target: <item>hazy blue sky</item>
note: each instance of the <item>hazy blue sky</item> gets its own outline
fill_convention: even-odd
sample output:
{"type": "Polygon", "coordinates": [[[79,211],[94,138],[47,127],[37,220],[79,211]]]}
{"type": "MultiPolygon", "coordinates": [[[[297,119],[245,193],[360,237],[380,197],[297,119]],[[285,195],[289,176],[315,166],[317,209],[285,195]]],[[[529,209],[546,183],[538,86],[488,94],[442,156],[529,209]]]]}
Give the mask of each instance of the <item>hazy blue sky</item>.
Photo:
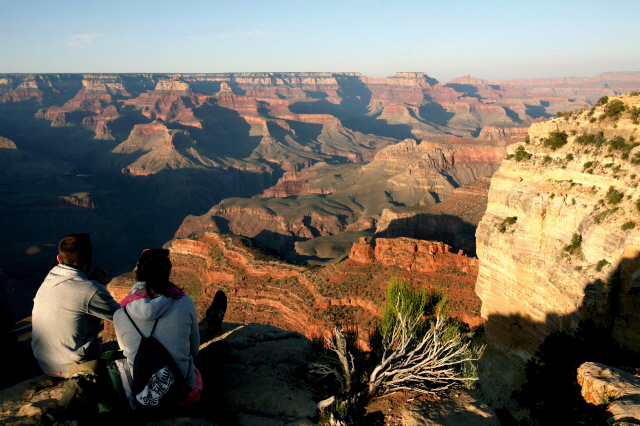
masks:
{"type": "Polygon", "coordinates": [[[589,76],[608,71],[640,71],[640,0],[596,1],[468,1],[464,0],[434,1],[242,1],[87,0],[77,1],[33,0],[0,0],[0,73],[48,72],[186,72],[357,71],[372,77],[392,76],[396,71],[422,71],[443,82],[467,73],[484,79],[539,77],[589,76]]]}

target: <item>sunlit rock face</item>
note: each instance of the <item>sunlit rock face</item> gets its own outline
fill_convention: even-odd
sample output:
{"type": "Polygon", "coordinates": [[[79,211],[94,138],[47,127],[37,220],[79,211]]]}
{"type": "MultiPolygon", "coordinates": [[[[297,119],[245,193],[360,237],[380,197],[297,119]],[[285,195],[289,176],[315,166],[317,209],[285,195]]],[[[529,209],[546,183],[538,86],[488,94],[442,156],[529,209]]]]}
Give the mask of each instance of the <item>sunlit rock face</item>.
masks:
{"type": "Polygon", "coordinates": [[[587,319],[608,329],[619,347],[640,351],[640,324],[637,268],[640,264],[640,232],[636,224],[640,221],[638,181],[640,174],[639,149],[634,148],[640,138],[640,133],[631,108],[640,106],[640,96],[609,97],[609,105],[620,100],[626,110],[616,115],[606,116],[607,105],[531,125],[528,141],[508,146],[509,154],[491,180],[487,210],[476,231],[477,252],[480,264],[476,291],[482,302],[482,315],[486,322],[486,331],[496,352],[512,365],[502,373],[489,373],[495,383],[502,383],[512,390],[524,381],[523,363],[532,358],[548,336],[555,332],[574,334],[587,319]]]}

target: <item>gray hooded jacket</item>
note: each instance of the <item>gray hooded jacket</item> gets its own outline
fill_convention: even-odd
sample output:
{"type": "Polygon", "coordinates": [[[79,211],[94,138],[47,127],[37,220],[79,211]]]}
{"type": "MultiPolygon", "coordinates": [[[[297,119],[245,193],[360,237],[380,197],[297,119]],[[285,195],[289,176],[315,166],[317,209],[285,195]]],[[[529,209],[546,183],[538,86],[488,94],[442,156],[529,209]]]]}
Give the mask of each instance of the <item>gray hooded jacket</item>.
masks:
{"type": "Polygon", "coordinates": [[[82,362],[97,358],[100,346],[95,339],[101,330],[100,319],[112,321],[113,313],[120,307],[103,285],[89,280],[83,272],[72,267],[60,264],[51,270],[37,292],[32,313],[32,350],[42,369],[46,372],[68,373],[72,362],[82,362]]]}
{"type": "MultiPolygon", "coordinates": [[[[195,387],[194,360],[199,351],[200,339],[196,310],[193,300],[187,296],[183,296],[177,299],[160,296],[155,298],[141,298],[133,301],[126,305],[127,311],[145,337],[149,336],[156,319],[159,319],[152,336],[164,346],[175,362],[178,368],[186,379],[190,388],[195,387]]],[[[142,338],[125,313],[123,308],[115,313],[113,320],[118,342],[128,362],[129,367],[133,374],[133,364],[142,338]]]]}

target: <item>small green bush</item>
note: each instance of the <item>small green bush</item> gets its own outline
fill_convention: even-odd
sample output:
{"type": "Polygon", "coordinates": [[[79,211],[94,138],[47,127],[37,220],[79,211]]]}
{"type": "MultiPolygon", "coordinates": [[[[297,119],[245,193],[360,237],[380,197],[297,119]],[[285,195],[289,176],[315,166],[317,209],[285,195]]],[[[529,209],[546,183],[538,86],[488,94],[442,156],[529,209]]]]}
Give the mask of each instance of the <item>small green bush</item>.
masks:
{"type": "Polygon", "coordinates": [[[605,105],[607,104],[609,99],[608,96],[604,96],[600,98],[599,98],[595,105],[598,106],[605,105]]]}
{"type": "Polygon", "coordinates": [[[503,220],[499,227],[499,231],[502,233],[505,233],[507,229],[508,226],[511,225],[515,224],[517,220],[517,217],[507,217],[507,218],[503,220]]]}
{"type": "Polygon", "coordinates": [[[638,199],[635,205],[637,210],[640,211],[640,199],[638,199]]]}
{"type": "Polygon", "coordinates": [[[546,165],[552,162],[552,158],[549,156],[545,156],[543,160],[543,163],[546,165]]]}
{"type": "Polygon", "coordinates": [[[620,136],[615,137],[609,141],[609,147],[608,151],[612,153],[613,150],[624,151],[627,145],[625,139],[620,136]]]}
{"type": "Polygon", "coordinates": [[[623,198],[623,193],[617,190],[612,186],[610,186],[608,191],[606,195],[606,199],[609,204],[617,204],[621,202],[623,198]]]}
{"type": "Polygon", "coordinates": [[[635,224],[633,221],[629,221],[625,223],[624,223],[621,228],[626,231],[626,230],[633,229],[635,228],[635,224]]]}
{"type": "MultiPolygon", "coordinates": [[[[385,303],[382,308],[380,323],[378,332],[383,341],[393,330],[398,320],[398,312],[396,305],[398,300],[402,300],[402,312],[400,312],[405,319],[410,320],[423,317],[433,309],[444,299],[441,291],[435,291],[429,292],[425,289],[414,291],[410,290],[407,284],[400,279],[392,278],[388,287],[385,303]]],[[[415,337],[417,339],[422,338],[430,326],[429,322],[423,321],[415,337]]]]}
{"type": "Polygon", "coordinates": [[[625,110],[625,106],[623,102],[619,100],[614,100],[606,105],[604,109],[605,114],[609,117],[614,117],[619,115],[625,110]]]}
{"type": "Polygon", "coordinates": [[[596,118],[594,117],[592,117],[589,121],[590,123],[594,123],[596,122],[596,118]]]}
{"type": "Polygon", "coordinates": [[[606,141],[603,135],[603,132],[599,132],[597,135],[589,134],[585,134],[581,135],[576,138],[576,142],[582,145],[595,145],[599,149],[606,141]]]}
{"type": "Polygon", "coordinates": [[[526,151],[523,146],[519,146],[516,150],[515,155],[515,160],[518,162],[525,160],[527,160],[531,158],[531,154],[526,151]]]}
{"type": "Polygon", "coordinates": [[[629,95],[632,96],[638,96],[640,93],[640,92],[636,91],[631,92],[629,95]]]}
{"type": "Polygon", "coordinates": [[[577,232],[575,232],[572,238],[571,243],[566,249],[570,254],[572,254],[581,247],[582,238],[580,234],[577,232]]]}
{"type": "Polygon", "coordinates": [[[597,224],[599,224],[603,222],[607,217],[616,212],[619,208],[615,208],[613,209],[609,209],[597,214],[593,217],[593,221],[597,224]]]}
{"type": "Polygon", "coordinates": [[[603,259],[599,261],[596,266],[596,271],[600,272],[603,268],[604,267],[610,263],[607,260],[603,259]]]}
{"type": "Polygon", "coordinates": [[[554,131],[549,134],[549,138],[544,140],[544,146],[550,148],[555,151],[563,146],[567,143],[568,136],[566,132],[554,131]]]}
{"type": "Polygon", "coordinates": [[[567,161],[573,161],[574,159],[574,157],[572,153],[568,153],[565,158],[566,158],[567,161]]]}
{"type": "Polygon", "coordinates": [[[530,142],[530,137],[528,136],[522,141],[526,144],[530,144],[531,140],[530,142]]]}

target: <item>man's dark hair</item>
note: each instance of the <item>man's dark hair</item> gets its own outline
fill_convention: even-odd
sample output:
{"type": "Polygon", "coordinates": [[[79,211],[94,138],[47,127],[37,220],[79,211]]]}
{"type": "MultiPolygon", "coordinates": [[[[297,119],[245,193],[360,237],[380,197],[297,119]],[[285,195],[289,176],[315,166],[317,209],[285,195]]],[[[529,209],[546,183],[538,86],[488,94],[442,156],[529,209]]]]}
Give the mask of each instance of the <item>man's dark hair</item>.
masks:
{"type": "Polygon", "coordinates": [[[89,233],[83,233],[81,234],[71,234],[64,237],[59,243],[58,247],[59,255],[63,264],[72,265],[79,265],[91,262],[92,248],[89,233]]]}

